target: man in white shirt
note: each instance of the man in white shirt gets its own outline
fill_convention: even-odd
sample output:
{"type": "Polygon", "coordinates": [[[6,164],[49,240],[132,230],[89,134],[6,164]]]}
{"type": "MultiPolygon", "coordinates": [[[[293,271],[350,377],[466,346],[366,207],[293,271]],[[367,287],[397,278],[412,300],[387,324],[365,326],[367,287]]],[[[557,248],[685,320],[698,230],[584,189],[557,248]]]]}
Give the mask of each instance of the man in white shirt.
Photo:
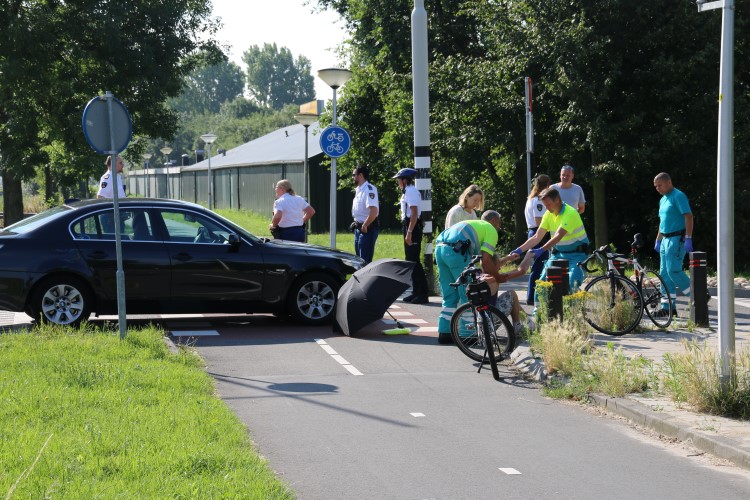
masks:
{"type": "Polygon", "coordinates": [[[574,168],[570,165],[562,165],[560,176],[561,182],[554,184],[563,202],[577,209],[578,213],[581,214],[584,212],[586,202],[582,188],[578,185],[573,183],[574,173],[574,168]]]}
{"type": "Polygon", "coordinates": [[[412,275],[412,293],[403,299],[406,303],[423,304],[429,302],[429,291],[426,276],[421,261],[421,243],[423,235],[423,224],[420,217],[422,198],[415,185],[416,170],[411,168],[402,168],[394,177],[397,181],[402,194],[400,202],[401,210],[402,231],[404,236],[404,242],[405,260],[414,262],[415,266],[412,275]]]}
{"type": "Polygon", "coordinates": [[[363,164],[354,169],[352,176],[356,187],[352,208],[355,253],[369,263],[373,260],[374,249],[379,233],[378,218],[379,210],[378,188],[369,183],[369,168],[363,164]]]}
{"type": "MultiPolygon", "coordinates": [[[[108,169],[103,175],[100,180],[97,194],[97,198],[101,198],[110,199],[114,198],[113,188],[115,184],[111,171],[111,156],[107,156],[106,164],[108,169]]],[[[122,158],[118,156],[116,164],[116,174],[118,190],[118,198],[125,198],[125,193],[122,182],[122,177],[121,173],[123,169],[124,165],[122,158]]]]}

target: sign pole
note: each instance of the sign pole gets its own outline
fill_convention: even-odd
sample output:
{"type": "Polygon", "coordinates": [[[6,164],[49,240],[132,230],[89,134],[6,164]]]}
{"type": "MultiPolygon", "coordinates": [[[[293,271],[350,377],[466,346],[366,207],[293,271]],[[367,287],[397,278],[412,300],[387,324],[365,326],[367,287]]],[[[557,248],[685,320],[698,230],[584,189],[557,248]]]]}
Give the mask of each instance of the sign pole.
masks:
{"type": "Polygon", "coordinates": [[[120,181],[117,166],[118,154],[115,136],[114,118],[114,114],[112,105],[114,96],[110,91],[107,91],[104,97],[107,102],[111,149],[109,153],[111,160],[111,171],[113,179],[113,196],[115,231],[116,253],[116,277],[118,312],[118,319],[120,338],[124,339],[126,335],[126,309],[124,275],[122,259],[121,222],[119,211],[119,191],[120,181]]]}
{"type": "Polygon", "coordinates": [[[526,149],[527,157],[527,192],[531,193],[531,168],[532,160],[531,156],[533,152],[533,125],[532,102],[532,81],[530,77],[525,77],[525,99],[526,121],[526,129],[527,145],[526,149]]]}
{"type": "Polygon", "coordinates": [[[122,184],[117,172],[118,154],[126,148],[132,136],[132,121],[129,113],[125,107],[110,91],[106,91],[105,95],[96,96],[89,101],[84,110],[82,118],[82,125],[84,136],[91,147],[98,153],[110,156],[110,173],[113,177],[113,216],[115,227],[115,248],[117,264],[116,277],[119,328],[121,340],[126,336],[126,320],[124,276],[122,259],[121,232],[121,220],[119,210],[119,188],[122,184]]]}

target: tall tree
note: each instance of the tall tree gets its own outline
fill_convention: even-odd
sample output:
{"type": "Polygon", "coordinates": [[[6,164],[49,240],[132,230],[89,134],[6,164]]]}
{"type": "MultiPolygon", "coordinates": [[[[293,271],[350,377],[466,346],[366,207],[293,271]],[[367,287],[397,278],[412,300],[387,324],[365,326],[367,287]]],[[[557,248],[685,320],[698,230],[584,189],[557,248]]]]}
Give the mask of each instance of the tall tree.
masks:
{"type": "Polygon", "coordinates": [[[304,56],[299,56],[295,61],[290,50],[285,47],[277,48],[276,44],[265,43],[262,48],[256,45],[251,46],[242,56],[242,60],[247,66],[246,74],[248,90],[251,96],[261,106],[279,109],[288,104],[299,104],[315,99],[314,87],[310,60],[304,56]]]}
{"type": "MultiPolygon", "coordinates": [[[[555,176],[563,162],[572,162],[590,200],[595,185],[604,201],[599,217],[603,238],[622,247],[635,231],[655,235],[658,198],[650,182],[658,171],[669,171],[691,198],[702,248],[713,247],[715,220],[716,108],[721,14],[698,14],[690,0],[656,0],[634,4],[613,0],[547,0],[541,3],[513,0],[434,0],[426,2],[429,20],[431,133],[433,154],[433,209],[436,221],[469,180],[479,181],[489,193],[490,205],[515,222],[519,238],[524,222],[520,208],[525,194],[523,76],[534,79],[536,170],[555,176]]],[[[342,120],[355,138],[352,151],[342,160],[371,159],[386,170],[389,165],[410,163],[410,51],[409,14],[414,4],[408,0],[318,0],[318,5],[338,11],[351,33],[350,50],[354,77],[343,90],[340,105],[342,120]]],[[[736,179],[738,196],[750,189],[747,142],[749,65],[747,20],[735,17],[735,93],[736,179]]],[[[750,245],[736,243],[746,265],[750,262],[750,245]]],[[[587,210],[583,220],[591,232],[594,226],[594,210],[587,210]]],[[[737,13],[750,6],[750,0],[736,0],[737,13]]],[[[750,209],[739,203],[736,211],[747,213],[750,209]]],[[[738,231],[745,244],[750,239],[738,231]]]]}
{"type": "Polygon", "coordinates": [[[165,106],[166,99],[179,93],[183,77],[193,69],[198,59],[189,56],[201,49],[220,57],[221,53],[214,40],[218,24],[211,16],[211,0],[174,0],[170,2],[78,0],[69,2],[34,0],[0,0],[0,161],[5,189],[4,208],[7,224],[22,217],[21,181],[32,176],[34,168],[46,164],[49,158],[45,146],[55,143],[66,151],[65,157],[79,159],[79,176],[85,177],[101,170],[102,159],[97,159],[85,143],[80,124],[83,107],[91,97],[110,90],[127,106],[133,119],[135,136],[172,137],[176,128],[176,115],[165,106]]]}
{"type": "Polygon", "coordinates": [[[218,114],[223,104],[242,96],[244,89],[244,75],[241,68],[236,64],[226,59],[217,64],[204,63],[194,69],[184,80],[184,86],[179,96],[171,100],[169,104],[171,109],[183,115],[196,115],[206,113],[218,114]]]}

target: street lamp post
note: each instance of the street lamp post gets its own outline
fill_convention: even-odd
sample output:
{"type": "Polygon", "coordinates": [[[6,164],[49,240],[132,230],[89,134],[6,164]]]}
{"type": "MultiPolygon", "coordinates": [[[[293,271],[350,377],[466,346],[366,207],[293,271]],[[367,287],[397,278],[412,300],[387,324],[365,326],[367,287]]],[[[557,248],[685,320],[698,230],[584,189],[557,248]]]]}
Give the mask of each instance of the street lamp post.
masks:
{"type": "MultiPolygon", "coordinates": [[[[332,125],[336,127],[337,121],[337,89],[344,85],[351,77],[353,73],[349,70],[340,68],[329,68],[318,71],[318,76],[328,85],[333,89],[333,106],[332,125]]],[[[337,158],[331,158],[330,206],[330,244],[331,248],[335,248],[336,244],[336,204],[337,182],[337,158]]]]}
{"type": "MultiPolygon", "coordinates": [[[[305,132],[305,142],[304,165],[303,175],[304,179],[304,189],[305,197],[309,203],[310,199],[309,188],[308,153],[308,130],[311,125],[316,122],[318,118],[318,114],[302,113],[295,114],[295,119],[304,126],[305,132]]],[[[305,233],[305,241],[307,241],[307,227],[305,233]]]]}
{"type": "MultiPolygon", "coordinates": [[[[733,66],[734,46],[734,22],[735,0],[714,1],[696,0],[698,11],[702,12],[715,9],[722,9],[722,24],[720,58],[720,75],[718,147],[717,162],[717,251],[718,331],[720,366],[720,380],[725,389],[730,381],[735,352],[734,231],[734,107],[733,100],[734,70],[733,66]]],[[[692,297],[694,301],[704,299],[701,297],[692,297]]]]}
{"type": "Polygon", "coordinates": [[[169,174],[169,169],[170,163],[169,154],[174,150],[170,147],[166,145],[159,150],[166,156],[166,164],[165,162],[166,168],[166,194],[167,198],[170,198],[169,174]]]}
{"type": "Polygon", "coordinates": [[[151,159],[153,155],[150,153],[145,153],[141,155],[143,156],[142,157],[145,161],[145,171],[144,190],[144,194],[147,198],[148,196],[148,191],[149,193],[148,184],[148,171],[150,160],[151,159]]]}
{"type": "Polygon", "coordinates": [[[208,182],[207,186],[208,192],[208,208],[213,211],[213,187],[211,169],[211,145],[216,141],[217,137],[215,134],[209,133],[200,136],[201,140],[207,145],[208,167],[207,173],[208,177],[208,182]]]}

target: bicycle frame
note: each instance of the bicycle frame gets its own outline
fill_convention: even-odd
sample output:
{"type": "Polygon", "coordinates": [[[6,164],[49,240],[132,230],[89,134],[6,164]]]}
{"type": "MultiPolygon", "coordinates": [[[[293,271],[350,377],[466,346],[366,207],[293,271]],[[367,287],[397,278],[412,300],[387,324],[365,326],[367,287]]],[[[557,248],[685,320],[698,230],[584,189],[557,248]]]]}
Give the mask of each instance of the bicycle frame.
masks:
{"type": "Polygon", "coordinates": [[[663,278],[655,271],[650,270],[639,263],[637,257],[638,248],[641,243],[640,235],[636,235],[631,245],[631,253],[630,257],[620,254],[608,252],[606,245],[593,252],[592,256],[584,261],[584,270],[591,271],[585,265],[594,255],[600,262],[606,260],[607,269],[604,275],[609,277],[618,275],[634,284],[641,297],[641,302],[643,310],[655,325],[661,328],[666,328],[671,322],[672,312],[671,297],[663,282],[663,278]],[[659,292],[655,292],[653,288],[649,294],[644,288],[644,279],[650,274],[659,281],[659,292]],[[665,301],[670,305],[665,309],[669,315],[667,320],[662,321],[663,316],[656,316],[657,310],[662,308],[661,301],[665,301]],[[634,280],[625,274],[624,266],[632,266],[634,270],[634,280]],[[622,270],[616,266],[616,262],[623,264],[622,270]]]}

